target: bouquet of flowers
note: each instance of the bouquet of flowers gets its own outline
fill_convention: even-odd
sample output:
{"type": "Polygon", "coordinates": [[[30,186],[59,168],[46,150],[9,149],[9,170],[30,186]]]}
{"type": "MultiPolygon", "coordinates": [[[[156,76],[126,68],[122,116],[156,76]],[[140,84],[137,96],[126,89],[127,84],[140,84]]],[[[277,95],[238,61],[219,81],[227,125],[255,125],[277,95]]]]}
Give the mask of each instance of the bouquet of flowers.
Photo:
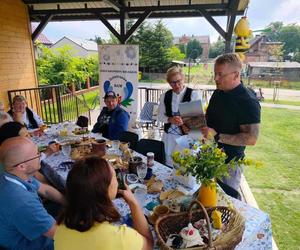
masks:
{"type": "MultiPolygon", "coordinates": [[[[219,178],[225,177],[229,175],[229,168],[235,169],[237,167],[241,165],[252,165],[254,161],[245,159],[236,161],[232,160],[228,163],[224,163],[227,157],[224,151],[218,147],[217,143],[210,141],[204,141],[206,142],[195,143],[190,149],[186,148],[180,152],[176,151],[172,154],[172,158],[178,175],[183,175],[190,174],[195,177],[197,181],[206,184],[210,184],[214,179],[219,178]]],[[[256,165],[261,165],[257,161],[256,165]]]]}

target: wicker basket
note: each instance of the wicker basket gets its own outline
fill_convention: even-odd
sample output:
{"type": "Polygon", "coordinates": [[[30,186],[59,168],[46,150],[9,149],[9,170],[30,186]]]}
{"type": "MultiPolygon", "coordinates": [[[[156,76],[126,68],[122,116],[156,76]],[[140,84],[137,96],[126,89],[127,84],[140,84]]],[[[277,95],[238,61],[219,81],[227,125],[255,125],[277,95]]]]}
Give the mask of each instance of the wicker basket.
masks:
{"type": "Polygon", "coordinates": [[[194,200],[190,205],[188,212],[183,212],[171,214],[162,217],[157,220],[155,224],[155,230],[157,234],[158,238],[158,242],[161,248],[162,249],[171,250],[174,248],[171,248],[166,245],[167,237],[171,234],[178,234],[182,228],[186,227],[189,222],[193,223],[201,219],[206,219],[208,229],[209,241],[207,245],[200,246],[188,248],[188,250],[215,249],[217,250],[232,249],[242,240],[243,233],[245,228],[245,223],[243,217],[238,213],[234,210],[227,207],[222,207],[222,206],[211,208],[205,209],[202,204],[198,201],[194,200]],[[210,221],[211,213],[216,209],[222,213],[222,222],[223,224],[222,231],[214,241],[212,241],[211,229],[210,225],[210,221]],[[199,205],[201,209],[193,210],[192,209],[196,203],[199,205]]]}

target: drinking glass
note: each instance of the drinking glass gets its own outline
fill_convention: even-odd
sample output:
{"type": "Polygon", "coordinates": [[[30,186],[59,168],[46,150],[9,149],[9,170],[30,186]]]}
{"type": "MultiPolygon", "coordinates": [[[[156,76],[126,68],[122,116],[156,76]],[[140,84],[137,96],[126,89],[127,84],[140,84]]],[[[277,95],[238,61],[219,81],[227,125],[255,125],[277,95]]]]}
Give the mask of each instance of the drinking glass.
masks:
{"type": "Polygon", "coordinates": [[[119,150],[120,142],[119,140],[113,140],[112,143],[112,150],[116,151],[119,150]]]}
{"type": "Polygon", "coordinates": [[[67,156],[68,158],[70,156],[71,152],[71,145],[67,144],[63,144],[65,145],[62,145],[62,151],[63,155],[67,156]]]}
{"type": "Polygon", "coordinates": [[[141,207],[145,207],[144,206],[146,202],[146,200],[147,190],[143,188],[139,188],[135,189],[134,195],[136,199],[140,205],[141,207]]]}
{"type": "Polygon", "coordinates": [[[140,179],[140,180],[142,183],[147,174],[147,165],[144,163],[142,163],[138,165],[137,168],[137,174],[140,179]]]}

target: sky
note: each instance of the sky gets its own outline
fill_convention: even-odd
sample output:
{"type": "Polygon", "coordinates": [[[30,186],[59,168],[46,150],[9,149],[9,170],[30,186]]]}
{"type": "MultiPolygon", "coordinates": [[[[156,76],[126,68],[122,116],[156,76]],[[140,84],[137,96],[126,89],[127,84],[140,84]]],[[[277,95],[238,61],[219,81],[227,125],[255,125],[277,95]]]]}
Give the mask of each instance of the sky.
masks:
{"type": "MultiPolygon", "coordinates": [[[[282,21],[285,25],[287,24],[296,23],[300,25],[300,0],[250,0],[247,12],[247,16],[252,30],[257,30],[262,29],[272,22],[277,21],[282,21]]],[[[99,36],[104,39],[109,39],[109,34],[108,29],[99,21],[83,21],[79,22],[50,22],[42,32],[54,43],[64,36],[83,39],[95,38],[95,36],[99,36]]],[[[209,23],[203,18],[175,18],[171,19],[163,19],[164,23],[173,34],[173,36],[192,35],[210,35],[210,42],[215,42],[219,35],[209,23]]],[[[225,29],[227,19],[224,17],[215,17],[215,20],[225,29]]],[[[114,21],[110,23],[114,26],[118,22],[114,21]]],[[[151,19],[151,23],[158,20],[151,19]]],[[[239,15],[236,20],[239,20],[239,15]]]]}

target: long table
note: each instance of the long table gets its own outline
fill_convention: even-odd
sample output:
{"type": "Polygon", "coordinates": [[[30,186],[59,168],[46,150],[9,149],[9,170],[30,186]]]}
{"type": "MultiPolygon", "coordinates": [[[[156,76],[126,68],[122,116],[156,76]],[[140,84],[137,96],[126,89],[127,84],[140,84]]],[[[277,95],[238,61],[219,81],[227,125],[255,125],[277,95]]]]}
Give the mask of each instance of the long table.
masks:
{"type": "MultiPolygon", "coordinates": [[[[218,191],[218,206],[232,204],[238,212],[240,212],[245,219],[245,229],[242,240],[236,248],[237,249],[272,249],[272,237],[271,222],[268,214],[250,206],[244,202],[237,200],[226,195],[222,191],[218,191]]],[[[63,191],[69,170],[68,168],[59,168],[60,164],[64,162],[69,162],[72,160],[61,153],[63,152],[59,152],[43,160],[41,169],[44,174],[54,186],[63,191]]],[[[172,177],[172,171],[170,168],[155,161],[153,168],[153,174],[155,174],[157,178],[163,181],[164,185],[164,190],[167,190],[171,188],[176,188],[179,184],[172,177]]],[[[114,202],[120,213],[123,218],[128,217],[130,210],[128,206],[123,199],[115,199],[114,202]]],[[[44,137],[34,138],[32,139],[38,146],[45,145],[50,141],[54,139],[51,135],[45,135],[44,137]]],[[[145,198],[145,204],[158,201],[158,194],[147,194],[145,198]]],[[[141,156],[145,162],[145,157],[135,152],[134,154],[141,156]]],[[[149,211],[144,207],[145,214],[148,215],[149,211]]],[[[97,135],[91,135],[95,137],[97,135]]]]}

